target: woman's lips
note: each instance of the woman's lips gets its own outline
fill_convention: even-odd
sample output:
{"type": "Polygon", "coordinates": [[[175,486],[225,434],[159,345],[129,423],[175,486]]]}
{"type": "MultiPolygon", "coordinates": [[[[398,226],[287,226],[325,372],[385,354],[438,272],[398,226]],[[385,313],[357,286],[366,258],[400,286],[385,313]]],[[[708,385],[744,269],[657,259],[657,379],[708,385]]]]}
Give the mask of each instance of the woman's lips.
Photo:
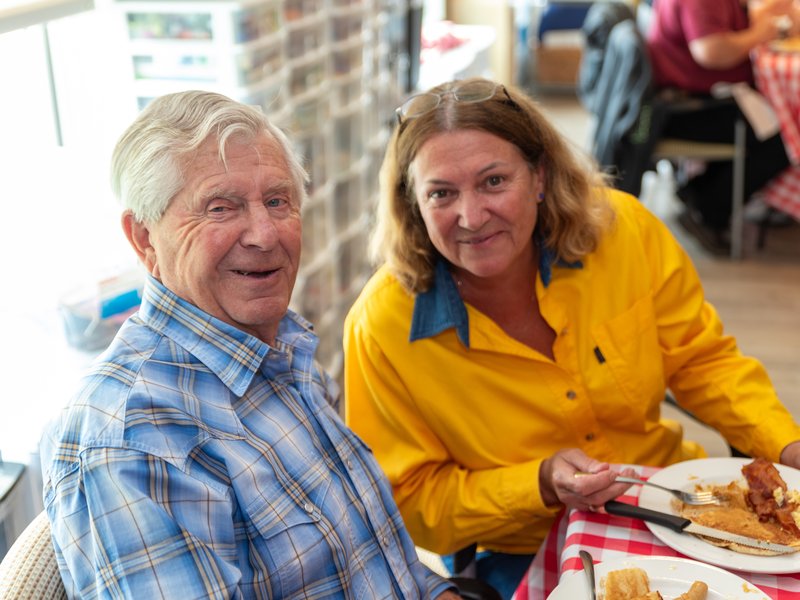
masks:
{"type": "Polygon", "coordinates": [[[496,237],[497,233],[493,233],[487,235],[465,239],[461,240],[460,243],[468,245],[476,245],[484,243],[496,237]]]}

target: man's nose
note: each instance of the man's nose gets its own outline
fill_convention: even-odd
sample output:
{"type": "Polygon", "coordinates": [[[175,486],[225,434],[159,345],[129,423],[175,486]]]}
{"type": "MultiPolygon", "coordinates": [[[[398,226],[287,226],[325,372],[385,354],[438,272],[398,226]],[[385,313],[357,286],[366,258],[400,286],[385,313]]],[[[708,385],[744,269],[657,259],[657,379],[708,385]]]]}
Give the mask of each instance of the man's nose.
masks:
{"type": "Polygon", "coordinates": [[[243,216],[244,222],[241,240],[243,245],[258,248],[264,250],[272,248],[278,239],[278,235],[275,221],[266,208],[262,207],[246,212],[243,216]]]}

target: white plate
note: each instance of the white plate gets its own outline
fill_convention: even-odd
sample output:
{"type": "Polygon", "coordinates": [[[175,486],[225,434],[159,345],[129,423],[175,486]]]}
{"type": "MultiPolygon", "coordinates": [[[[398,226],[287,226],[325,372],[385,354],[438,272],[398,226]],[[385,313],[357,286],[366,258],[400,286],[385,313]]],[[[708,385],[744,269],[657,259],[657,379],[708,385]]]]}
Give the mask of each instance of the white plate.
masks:
{"type": "MultiPolygon", "coordinates": [[[[594,566],[598,590],[602,590],[601,580],[609,571],[635,567],[643,569],[648,575],[651,590],[658,590],[665,600],[671,600],[686,592],[694,581],[704,581],[709,587],[707,600],[768,600],[767,596],[750,583],[734,574],[717,567],[687,559],[668,557],[638,557],[632,556],[600,562],[594,566]]],[[[589,587],[584,571],[573,571],[563,575],[558,585],[549,596],[547,600],[576,600],[589,597],[589,587]]]]}
{"type": "MultiPolygon", "coordinates": [[[[770,557],[743,554],[710,544],[691,534],[678,533],[662,526],[646,522],[648,529],[662,542],[676,551],[701,561],[739,571],[776,574],[800,572],[800,553],[770,557]]],[[[663,469],[650,477],[650,481],[668,487],[692,492],[697,484],[726,484],[734,480],[745,480],[740,468],[753,460],[738,458],[711,458],[680,462],[663,469]]],[[[672,514],[678,514],[672,503],[672,496],[654,488],[642,486],[638,505],[651,509],[672,514]]],[[[783,465],[775,465],[790,489],[800,490],[800,471],[783,465]]]]}

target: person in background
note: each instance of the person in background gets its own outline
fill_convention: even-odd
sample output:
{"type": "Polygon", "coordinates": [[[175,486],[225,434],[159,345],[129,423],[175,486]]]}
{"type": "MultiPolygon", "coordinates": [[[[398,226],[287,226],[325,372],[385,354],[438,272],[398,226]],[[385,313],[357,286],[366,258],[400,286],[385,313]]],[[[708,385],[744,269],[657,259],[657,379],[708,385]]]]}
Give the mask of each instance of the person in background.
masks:
{"type": "Polygon", "coordinates": [[[444,555],[478,543],[478,573],[508,598],[516,588],[560,509],[597,509],[629,487],[615,482],[621,464],[666,465],[707,455],[700,445],[684,438],[679,424],[661,417],[660,408],[669,388],[680,405],[725,435],[740,451],[800,467],[800,428],[780,402],[761,363],[743,355],[706,299],[693,263],[662,222],[632,196],[611,188],[595,166],[575,153],[528,96],[515,87],[478,78],[442,84],[403,103],[382,165],[380,198],[371,251],[379,266],[347,314],[344,330],[345,421],[366,441],[389,477],[404,520],[416,544],[444,555]]]}
{"type": "Polygon", "coordinates": [[[337,416],[338,389],[313,358],[318,341],[309,323],[288,308],[301,253],[301,205],[306,194],[306,175],[287,138],[257,109],[213,93],[193,91],[161,96],[148,105],[120,138],[112,157],[112,187],[124,205],[122,228],[148,273],[140,311],[130,317],[84,379],[75,397],[44,435],[41,445],[45,503],[60,569],[69,597],[160,598],[458,598],[454,586],[422,565],[393,500],[390,486],[368,450],[337,416]]]}
{"type": "MultiPolygon", "coordinates": [[[[754,84],[749,52],[758,45],[800,31],[797,4],[792,0],[762,0],[748,12],[747,0],[656,0],[647,38],[656,88],[675,88],[700,96],[710,96],[713,86],[721,82],[754,84]]],[[[729,222],[732,210],[732,165],[730,161],[709,162],[703,172],[682,182],[677,194],[687,205],[679,220],[707,249],[724,255],[729,252],[729,222]]],[[[664,126],[663,135],[703,141],[733,142],[738,107],[730,105],[673,116],[664,126]]],[[[780,134],[760,141],[748,123],[745,175],[745,196],[747,199],[790,164],[780,134]]]]}

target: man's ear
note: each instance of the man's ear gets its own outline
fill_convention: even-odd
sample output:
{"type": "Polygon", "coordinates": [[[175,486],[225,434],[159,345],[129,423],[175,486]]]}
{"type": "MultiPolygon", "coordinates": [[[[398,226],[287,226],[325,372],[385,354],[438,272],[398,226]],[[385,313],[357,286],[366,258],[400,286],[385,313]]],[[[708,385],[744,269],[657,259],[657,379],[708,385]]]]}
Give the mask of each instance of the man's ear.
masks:
{"type": "Polygon", "coordinates": [[[146,224],[136,219],[131,211],[125,211],[122,216],[121,221],[123,230],[130,244],[149,273],[155,276],[154,270],[156,266],[156,253],[150,239],[150,229],[146,224]]]}

